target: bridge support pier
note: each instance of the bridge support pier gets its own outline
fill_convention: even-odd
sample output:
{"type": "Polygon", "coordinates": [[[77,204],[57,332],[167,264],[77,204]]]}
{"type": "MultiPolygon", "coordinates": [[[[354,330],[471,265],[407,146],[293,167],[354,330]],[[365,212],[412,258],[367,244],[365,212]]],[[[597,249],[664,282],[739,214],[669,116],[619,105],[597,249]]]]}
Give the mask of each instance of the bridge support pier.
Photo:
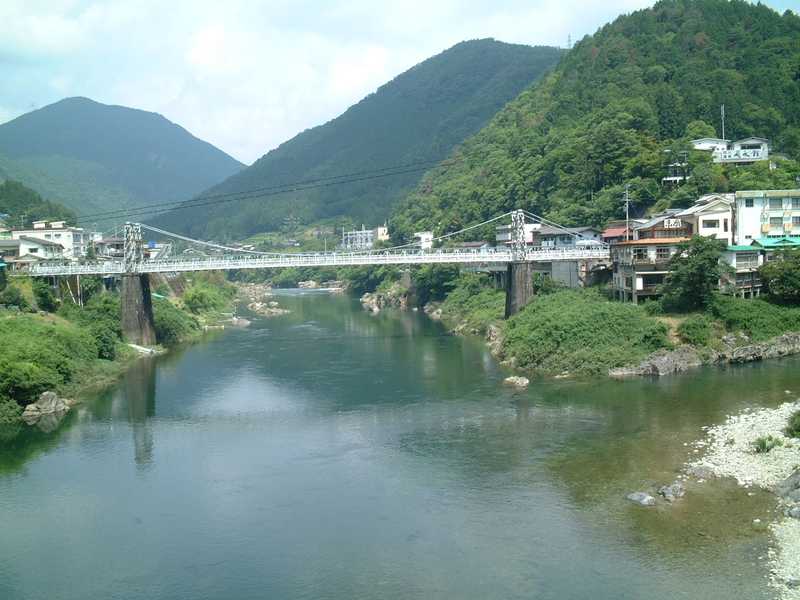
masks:
{"type": "Polygon", "coordinates": [[[121,295],[121,325],[124,338],[131,343],[144,346],[152,346],[156,344],[156,339],[149,278],[149,274],[126,273],[122,276],[121,295]]]}
{"type": "Polygon", "coordinates": [[[506,319],[518,313],[531,299],[534,295],[533,283],[534,267],[533,263],[527,262],[513,262],[508,264],[506,276],[506,292],[505,315],[506,319]]]}

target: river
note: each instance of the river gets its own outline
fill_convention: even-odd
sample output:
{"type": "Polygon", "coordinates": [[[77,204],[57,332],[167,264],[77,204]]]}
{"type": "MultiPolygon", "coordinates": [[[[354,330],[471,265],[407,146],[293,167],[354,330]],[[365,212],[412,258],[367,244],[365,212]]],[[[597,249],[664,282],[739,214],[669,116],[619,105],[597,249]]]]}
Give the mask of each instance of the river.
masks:
{"type": "Polygon", "coordinates": [[[92,397],[55,433],[30,432],[0,449],[0,597],[5,600],[170,599],[343,599],[377,598],[696,599],[765,598],[767,534],[752,521],[769,519],[773,498],[718,481],[692,485],[686,498],[672,506],[644,509],[624,500],[629,492],[672,481],[703,427],[750,406],[775,406],[786,398],[784,390],[800,390],[799,362],[794,359],[727,369],[707,369],[659,381],[535,381],[523,392],[502,385],[505,374],[479,340],[446,335],[442,327],[416,312],[367,315],[352,299],[319,293],[288,293],[279,300],[293,312],[288,316],[254,321],[250,328],[226,331],[169,355],[140,361],[116,387],[92,397]]]}

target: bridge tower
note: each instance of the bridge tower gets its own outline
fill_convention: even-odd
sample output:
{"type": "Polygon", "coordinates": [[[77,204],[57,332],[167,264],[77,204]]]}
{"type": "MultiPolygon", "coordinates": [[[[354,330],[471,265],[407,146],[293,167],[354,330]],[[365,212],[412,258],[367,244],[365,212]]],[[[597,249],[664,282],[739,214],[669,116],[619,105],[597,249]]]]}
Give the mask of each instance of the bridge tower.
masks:
{"type": "Polygon", "coordinates": [[[508,263],[506,277],[506,292],[505,317],[508,318],[519,312],[530,300],[534,294],[533,285],[533,264],[526,261],[526,253],[525,216],[523,211],[517,210],[511,214],[510,244],[512,255],[512,262],[508,263]]]}
{"type": "Polygon", "coordinates": [[[141,226],[136,223],[126,223],[124,241],[124,272],[122,276],[121,295],[121,326],[124,338],[132,343],[144,346],[150,346],[155,345],[156,341],[149,275],[145,273],[140,273],[139,268],[144,258],[141,226]]]}

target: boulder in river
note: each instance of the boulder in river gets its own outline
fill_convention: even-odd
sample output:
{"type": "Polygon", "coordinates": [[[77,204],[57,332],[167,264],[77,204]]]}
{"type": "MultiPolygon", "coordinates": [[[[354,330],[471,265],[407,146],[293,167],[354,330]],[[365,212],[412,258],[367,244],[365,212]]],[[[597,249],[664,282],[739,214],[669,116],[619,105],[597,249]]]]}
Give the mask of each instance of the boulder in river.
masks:
{"type": "Polygon", "coordinates": [[[658,490],[658,494],[662,496],[667,502],[673,502],[685,495],[685,487],[679,482],[673,482],[672,484],[663,486],[658,490]]]}
{"type": "Polygon", "coordinates": [[[630,501],[640,505],[648,507],[656,505],[656,499],[651,495],[645,492],[634,492],[627,495],[626,498],[630,501]]]}
{"type": "Polygon", "coordinates": [[[63,417],[75,402],[63,398],[59,398],[55,392],[49,391],[42,393],[37,401],[26,406],[22,415],[22,419],[29,425],[38,425],[41,430],[48,431],[52,431],[57,427],[63,417]]]}
{"type": "Polygon", "coordinates": [[[519,376],[511,376],[504,379],[504,384],[512,385],[521,388],[526,388],[529,384],[529,379],[525,377],[519,376]]]}

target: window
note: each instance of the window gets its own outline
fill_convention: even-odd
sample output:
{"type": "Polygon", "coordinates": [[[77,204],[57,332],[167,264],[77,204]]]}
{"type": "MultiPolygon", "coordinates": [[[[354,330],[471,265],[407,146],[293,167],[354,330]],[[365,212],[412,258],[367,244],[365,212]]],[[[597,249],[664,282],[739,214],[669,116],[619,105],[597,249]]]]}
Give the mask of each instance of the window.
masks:
{"type": "Polygon", "coordinates": [[[51,239],[51,234],[45,234],[45,239],[51,239]]]}
{"type": "Polygon", "coordinates": [[[769,201],[769,209],[774,210],[779,210],[783,208],[783,199],[781,198],[770,198],[769,201]]]}
{"type": "Polygon", "coordinates": [[[773,228],[781,228],[782,226],[783,221],[782,217],[770,217],[769,222],[770,227],[773,228]]]}
{"type": "Polygon", "coordinates": [[[648,257],[646,248],[633,248],[633,256],[634,260],[638,261],[647,260],[648,257]]]}
{"type": "Polygon", "coordinates": [[[744,235],[745,239],[752,239],[752,236],[750,235],[745,235],[745,237],[744,235]]]}
{"type": "Polygon", "coordinates": [[[792,219],[792,224],[793,228],[797,228],[800,227],[800,216],[793,216],[792,219]]]}
{"type": "Polygon", "coordinates": [[[745,199],[745,207],[748,208],[752,208],[754,205],[754,201],[752,198],[749,198],[745,199]]]}
{"type": "Polygon", "coordinates": [[[719,228],[719,220],[703,220],[702,223],[702,227],[705,229],[715,229],[719,228]]]}
{"type": "Polygon", "coordinates": [[[669,259],[671,255],[670,248],[668,247],[656,247],[656,256],[657,260],[664,261],[669,259]]]}
{"type": "Polygon", "coordinates": [[[791,198],[791,205],[792,209],[800,209],[800,197],[795,197],[791,198]]]}
{"type": "Polygon", "coordinates": [[[27,251],[31,254],[37,254],[39,249],[39,248],[32,247],[27,251]]]}
{"type": "Polygon", "coordinates": [[[723,221],[723,230],[726,234],[729,230],[729,222],[728,218],[725,218],[723,221]]]}

